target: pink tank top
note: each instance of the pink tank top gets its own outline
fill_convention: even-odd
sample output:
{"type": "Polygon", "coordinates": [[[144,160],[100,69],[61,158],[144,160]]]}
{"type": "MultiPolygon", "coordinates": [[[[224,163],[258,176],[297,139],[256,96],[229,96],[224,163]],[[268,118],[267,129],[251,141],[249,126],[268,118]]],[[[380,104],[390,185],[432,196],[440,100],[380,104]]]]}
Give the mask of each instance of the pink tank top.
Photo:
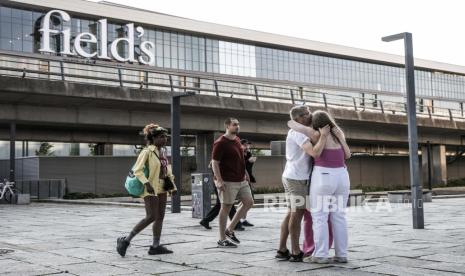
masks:
{"type": "Polygon", "coordinates": [[[343,148],[341,147],[342,148],[334,149],[324,149],[319,157],[315,159],[315,161],[314,165],[317,166],[331,168],[335,168],[346,167],[345,162],[345,154],[343,148]]]}

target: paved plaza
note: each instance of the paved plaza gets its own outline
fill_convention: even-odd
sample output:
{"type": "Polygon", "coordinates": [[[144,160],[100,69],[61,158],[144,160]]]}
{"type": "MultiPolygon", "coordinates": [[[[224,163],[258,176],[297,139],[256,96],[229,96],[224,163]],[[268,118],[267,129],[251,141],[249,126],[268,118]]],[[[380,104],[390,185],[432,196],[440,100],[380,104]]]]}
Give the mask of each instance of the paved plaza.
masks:
{"type": "Polygon", "coordinates": [[[155,274],[178,275],[287,275],[292,274],[315,275],[465,275],[465,198],[435,199],[433,203],[425,203],[425,230],[412,230],[410,205],[396,204],[389,209],[385,204],[375,212],[376,203],[372,203],[367,207],[352,207],[348,209],[350,241],[349,263],[324,265],[275,261],[274,257],[279,235],[279,225],[286,209],[270,210],[255,207],[248,217],[256,226],[236,234],[242,243],[237,249],[216,249],[217,233],[217,224],[212,222],[213,230],[206,230],[199,225],[197,219],[191,218],[191,213],[185,211],[180,214],[167,213],[161,241],[174,251],[172,255],[150,256],[146,252],[152,240],[149,228],[134,239],[126,257],[122,259],[115,251],[115,242],[117,237],[127,233],[144,214],[144,208],[114,206],[38,203],[27,206],[0,205],[0,275],[146,275],[155,274]]]}

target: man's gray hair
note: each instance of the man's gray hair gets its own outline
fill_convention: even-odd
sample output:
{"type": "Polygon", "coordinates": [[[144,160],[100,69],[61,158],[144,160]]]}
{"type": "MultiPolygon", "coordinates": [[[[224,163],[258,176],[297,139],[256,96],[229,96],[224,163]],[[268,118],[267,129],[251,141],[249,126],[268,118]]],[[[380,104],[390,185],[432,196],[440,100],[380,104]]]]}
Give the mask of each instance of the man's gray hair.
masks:
{"type": "Polygon", "coordinates": [[[300,117],[306,113],[310,111],[309,110],[308,106],[304,105],[299,105],[301,106],[296,106],[291,109],[290,112],[290,116],[291,120],[294,120],[300,117]]]}

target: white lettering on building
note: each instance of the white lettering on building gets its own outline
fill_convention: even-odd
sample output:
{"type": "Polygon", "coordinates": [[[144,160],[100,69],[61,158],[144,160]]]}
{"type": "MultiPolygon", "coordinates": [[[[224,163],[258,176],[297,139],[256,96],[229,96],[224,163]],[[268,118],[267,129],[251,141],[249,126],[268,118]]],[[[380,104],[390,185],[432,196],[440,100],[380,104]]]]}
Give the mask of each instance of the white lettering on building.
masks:
{"type": "Polygon", "coordinates": [[[69,27],[62,30],[50,29],[50,19],[52,15],[59,16],[63,22],[67,22],[71,20],[69,14],[60,10],[51,10],[42,19],[40,32],[41,34],[40,52],[49,53],[57,53],[50,46],[50,37],[54,35],[62,35],[63,49],[58,53],[72,56],[77,55],[87,58],[114,59],[121,62],[139,62],[143,64],[154,64],[154,52],[155,47],[153,43],[149,41],[143,41],[139,45],[141,53],[136,59],[134,36],[136,31],[138,39],[144,35],[144,29],[140,26],[134,28],[134,23],[125,24],[127,31],[127,37],[121,37],[116,39],[110,43],[110,57],[108,53],[107,24],[107,19],[102,19],[98,20],[98,25],[100,32],[99,39],[93,34],[88,32],[80,33],[74,38],[74,42],[71,46],[71,31],[69,27]],[[121,56],[118,52],[118,46],[122,43],[126,44],[128,51],[127,56],[121,56]],[[87,51],[81,47],[83,42],[89,45],[93,44],[98,47],[88,47],[91,49],[100,49],[93,51],[87,51]]]}

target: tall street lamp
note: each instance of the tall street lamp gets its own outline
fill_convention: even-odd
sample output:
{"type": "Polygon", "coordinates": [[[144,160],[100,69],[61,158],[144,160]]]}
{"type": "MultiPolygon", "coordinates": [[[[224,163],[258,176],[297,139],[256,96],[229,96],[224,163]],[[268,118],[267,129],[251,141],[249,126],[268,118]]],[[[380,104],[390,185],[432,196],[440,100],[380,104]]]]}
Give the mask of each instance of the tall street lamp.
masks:
{"type": "Polygon", "coordinates": [[[177,183],[178,192],[172,196],[171,209],[172,213],[181,213],[181,197],[182,179],[181,162],[180,141],[181,137],[180,120],[180,111],[181,113],[180,98],[195,95],[195,92],[179,93],[175,93],[172,89],[171,106],[171,145],[172,171],[177,183]]]}
{"type": "Polygon", "coordinates": [[[407,32],[387,36],[382,38],[382,41],[388,42],[404,39],[405,61],[406,84],[407,92],[407,107],[408,129],[409,155],[411,193],[412,201],[413,229],[424,229],[424,218],[423,203],[422,199],[423,195],[422,187],[420,183],[418,150],[418,142],[416,116],[415,84],[414,75],[414,64],[412,40],[412,34],[407,32]]]}

